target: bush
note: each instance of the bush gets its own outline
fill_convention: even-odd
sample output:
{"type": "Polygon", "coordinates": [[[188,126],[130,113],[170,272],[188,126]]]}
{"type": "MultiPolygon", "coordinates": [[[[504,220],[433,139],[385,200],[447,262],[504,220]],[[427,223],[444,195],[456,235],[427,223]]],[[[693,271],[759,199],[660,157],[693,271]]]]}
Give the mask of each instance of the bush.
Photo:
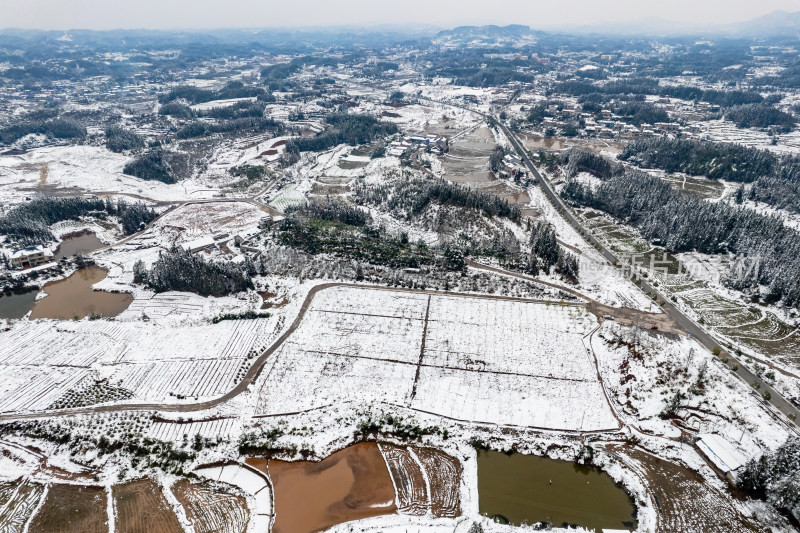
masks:
{"type": "Polygon", "coordinates": [[[169,103],[162,104],[159,109],[159,114],[171,116],[178,118],[187,119],[194,117],[194,113],[190,106],[177,102],[167,102],[169,103]]]}

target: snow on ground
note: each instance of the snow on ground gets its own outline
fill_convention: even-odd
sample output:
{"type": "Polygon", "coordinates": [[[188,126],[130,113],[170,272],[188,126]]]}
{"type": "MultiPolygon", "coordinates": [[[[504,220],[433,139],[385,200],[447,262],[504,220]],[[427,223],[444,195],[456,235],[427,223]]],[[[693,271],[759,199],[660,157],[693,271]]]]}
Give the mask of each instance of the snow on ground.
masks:
{"type": "Polygon", "coordinates": [[[257,229],[260,219],[266,215],[261,209],[252,204],[245,202],[213,202],[215,203],[186,204],[165,215],[155,223],[149,233],[167,245],[184,243],[202,237],[207,237],[227,233],[231,238],[239,233],[257,229]]]}
{"type": "Polygon", "coordinates": [[[606,403],[583,338],[597,323],[579,307],[426,295],[414,293],[384,293],[371,290],[336,288],[319,292],[299,329],[290,337],[261,376],[258,414],[271,415],[321,408],[343,402],[399,405],[460,420],[570,430],[593,430],[616,429],[616,423],[606,403]],[[498,320],[506,326],[501,336],[495,327],[498,320]]]}
{"type": "MultiPolygon", "coordinates": [[[[528,206],[540,213],[543,219],[553,225],[559,240],[573,248],[580,250],[581,254],[576,254],[579,264],[580,291],[607,305],[629,307],[634,309],[658,311],[657,309],[641,290],[618,269],[609,264],[597,250],[590,246],[564,218],[557,212],[548,198],[539,186],[532,186],[527,189],[531,199],[528,206]]],[[[553,281],[559,284],[559,279],[553,281]]]]}
{"type": "Polygon", "coordinates": [[[676,438],[681,434],[673,419],[660,417],[673,395],[679,391],[685,395],[676,412],[676,422],[693,433],[715,433],[733,441],[741,453],[750,458],[760,455],[766,449],[774,449],[786,440],[788,433],[784,425],[776,421],[755,392],[735,376],[695,341],[684,337],[673,339],[606,322],[592,343],[605,384],[615,403],[620,406],[619,413],[632,427],[658,435],[676,438]],[[619,344],[617,338],[628,344],[619,344]]]}
{"type": "Polygon", "coordinates": [[[193,111],[207,111],[216,108],[221,108],[228,107],[237,103],[245,101],[255,102],[257,97],[244,97],[242,98],[236,98],[210,101],[192,105],[190,106],[193,111]]]}
{"type": "Polygon", "coordinates": [[[212,398],[229,391],[240,379],[240,370],[249,367],[251,358],[263,351],[276,336],[277,315],[267,319],[222,321],[218,324],[167,322],[141,322],[141,309],[135,309],[113,320],[63,322],[50,320],[18,321],[0,335],[0,364],[4,377],[0,402],[0,412],[45,410],[70,390],[101,379],[132,392],[134,400],[172,402],[182,398],[212,398]]]}
{"type": "Polygon", "coordinates": [[[785,134],[778,135],[778,141],[776,145],[770,144],[773,138],[765,131],[753,128],[739,128],[732,122],[722,119],[717,120],[701,121],[691,123],[700,129],[700,137],[715,141],[735,143],[757,148],[764,149],[781,154],[795,154],[800,152],[800,131],[796,130],[785,134]]]}
{"type": "Polygon", "coordinates": [[[19,203],[32,194],[52,194],[60,189],[75,189],[89,193],[112,193],[161,201],[171,201],[212,197],[214,191],[201,188],[200,184],[190,181],[169,185],[156,181],[146,181],[121,173],[128,157],[108,151],[104,147],[76,145],[39,148],[21,155],[0,155],[0,185],[3,189],[5,205],[19,203]],[[42,168],[47,165],[46,177],[42,183],[42,168]]]}
{"type": "Polygon", "coordinates": [[[235,486],[242,490],[248,497],[248,504],[251,514],[248,531],[268,531],[271,523],[273,512],[273,498],[270,485],[262,474],[258,473],[246,465],[233,464],[223,466],[199,468],[193,472],[205,478],[235,486]]]}

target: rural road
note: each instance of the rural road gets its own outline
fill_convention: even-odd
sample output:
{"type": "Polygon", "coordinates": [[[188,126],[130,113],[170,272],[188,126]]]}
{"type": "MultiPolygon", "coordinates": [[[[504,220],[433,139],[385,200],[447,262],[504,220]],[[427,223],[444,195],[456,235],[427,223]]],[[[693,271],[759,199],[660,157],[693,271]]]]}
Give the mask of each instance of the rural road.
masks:
{"type": "MultiPolygon", "coordinates": [[[[704,347],[713,352],[716,347],[720,350],[719,357],[728,359],[731,364],[731,371],[744,382],[757,391],[764,402],[779,411],[783,416],[775,417],[796,434],[800,434],[800,409],[790,402],[769,384],[746,367],[737,356],[726,351],[714,337],[676,307],[668,303],[668,299],[645,279],[641,279],[641,288],[642,292],[656,294],[665,303],[661,305],[662,310],[680,329],[692,337],[704,347]],[[764,393],[769,393],[769,400],[765,398],[764,393]]],[[[462,105],[438,101],[423,97],[418,99],[466,110],[478,115],[499,127],[523,161],[526,167],[536,179],[542,190],[561,215],[578,233],[589,244],[599,251],[603,258],[613,265],[622,264],[621,260],[586,228],[568,207],[554,190],[549,182],[542,176],[529,157],[527,152],[517,137],[503,122],[492,115],[462,105]]]]}
{"type": "MultiPolygon", "coordinates": [[[[291,324],[253,363],[241,381],[225,394],[216,398],[201,402],[177,404],[173,403],[125,403],[23,413],[8,413],[0,415],[0,423],[24,420],[117,412],[143,411],[184,412],[194,412],[209,409],[224,403],[244,393],[257,378],[268,360],[298,328],[317,294],[326,289],[337,287],[346,287],[389,292],[413,292],[419,294],[478,299],[498,300],[520,302],[541,303],[543,300],[484,294],[471,294],[452,292],[398,288],[354,284],[343,282],[332,282],[313,286],[302,303],[299,312],[291,324]]],[[[564,305],[583,305],[565,302],[564,305]]]]}
{"type": "MultiPolygon", "coordinates": [[[[758,388],[759,393],[769,392],[770,398],[767,402],[786,415],[792,415],[793,419],[789,417],[781,417],[796,433],[800,419],[800,410],[787,400],[777,391],[747,368],[733,354],[727,353],[711,335],[673,305],[664,303],[661,307],[663,311],[684,331],[710,351],[720,348],[720,357],[729,358],[738,368],[732,371],[747,384],[758,388]]],[[[562,217],[591,245],[595,247],[607,261],[613,264],[622,264],[621,260],[586,228],[581,223],[550,185],[549,181],[544,178],[533,164],[519,140],[502,122],[498,121],[498,125],[511,143],[552,204],[558,208],[562,217]]],[[[668,299],[663,295],[645,279],[641,279],[641,288],[646,293],[657,294],[665,303],[668,299]]]]}

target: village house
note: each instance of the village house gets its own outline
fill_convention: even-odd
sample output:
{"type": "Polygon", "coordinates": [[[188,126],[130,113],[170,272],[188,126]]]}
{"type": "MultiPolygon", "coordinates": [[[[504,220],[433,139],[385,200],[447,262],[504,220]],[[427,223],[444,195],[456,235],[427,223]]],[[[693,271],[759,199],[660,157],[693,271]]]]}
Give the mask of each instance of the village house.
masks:
{"type": "Polygon", "coordinates": [[[17,250],[12,253],[10,258],[12,267],[19,268],[28,268],[54,261],[54,254],[48,249],[43,246],[39,245],[17,250]]]}

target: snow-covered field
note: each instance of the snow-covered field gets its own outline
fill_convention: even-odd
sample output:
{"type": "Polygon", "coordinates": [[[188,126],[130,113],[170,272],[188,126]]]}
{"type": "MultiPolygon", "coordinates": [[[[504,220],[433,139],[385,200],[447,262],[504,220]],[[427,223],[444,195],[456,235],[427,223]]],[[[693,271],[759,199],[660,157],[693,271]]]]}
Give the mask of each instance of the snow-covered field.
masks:
{"type": "Polygon", "coordinates": [[[597,325],[593,317],[579,307],[508,301],[343,288],[334,288],[318,293],[300,328],[292,335],[262,375],[257,413],[262,416],[317,409],[344,402],[367,405],[379,403],[402,406],[459,420],[560,430],[605,430],[618,428],[604,396],[584,337],[597,325]]]}
{"type": "Polygon", "coordinates": [[[204,198],[210,198],[214,192],[196,183],[189,181],[181,184],[170,185],[155,181],[146,181],[121,173],[129,157],[112,152],[102,147],[76,145],[37,148],[21,155],[0,155],[0,183],[4,192],[3,198],[6,205],[19,203],[26,197],[37,193],[52,194],[61,189],[97,194],[104,193],[124,195],[156,201],[173,201],[204,198]],[[46,173],[41,169],[46,166],[46,173]]]}
{"type": "Polygon", "coordinates": [[[254,320],[223,321],[218,324],[172,324],[143,323],[134,316],[131,320],[62,322],[53,320],[19,321],[0,334],[0,371],[4,377],[0,394],[0,412],[44,410],[84,380],[88,384],[101,379],[133,393],[132,400],[174,402],[181,398],[209,398],[218,396],[230,390],[238,380],[237,372],[249,365],[249,357],[261,352],[273,338],[277,318],[254,320]]]}

